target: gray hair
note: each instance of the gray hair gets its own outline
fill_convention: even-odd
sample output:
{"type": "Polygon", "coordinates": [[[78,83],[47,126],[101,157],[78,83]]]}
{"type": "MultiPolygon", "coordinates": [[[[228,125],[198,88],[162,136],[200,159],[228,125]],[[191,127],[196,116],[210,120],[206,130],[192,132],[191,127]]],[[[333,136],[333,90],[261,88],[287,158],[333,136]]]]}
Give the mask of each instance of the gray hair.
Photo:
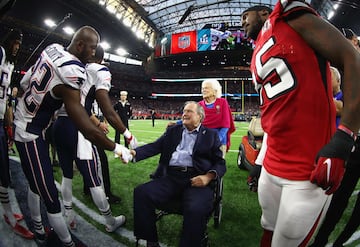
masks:
{"type": "Polygon", "coordinates": [[[200,115],[200,122],[204,122],[203,121],[205,117],[205,112],[202,106],[196,102],[194,101],[186,101],[184,104],[184,109],[186,105],[191,104],[195,104],[196,106],[196,113],[200,115]]]}
{"type": "Polygon", "coordinates": [[[332,66],[330,66],[330,70],[331,68],[334,72],[336,76],[338,81],[341,83],[341,75],[337,68],[336,68],[332,66]]]}
{"type": "Polygon", "coordinates": [[[222,88],[218,80],[214,79],[205,79],[202,83],[202,88],[205,83],[206,83],[210,84],[212,88],[215,92],[216,99],[217,98],[221,98],[222,94],[222,88]]]}

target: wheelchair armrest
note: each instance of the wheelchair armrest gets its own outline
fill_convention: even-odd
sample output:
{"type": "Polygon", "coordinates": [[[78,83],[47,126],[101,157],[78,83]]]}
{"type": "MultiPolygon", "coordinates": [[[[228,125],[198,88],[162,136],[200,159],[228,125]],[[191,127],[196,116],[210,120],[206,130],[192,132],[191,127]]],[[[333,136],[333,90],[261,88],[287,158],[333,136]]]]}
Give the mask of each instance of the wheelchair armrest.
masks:
{"type": "Polygon", "coordinates": [[[220,178],[215,179],[217,180],[213,180],[214,184],[212,185],[215,187],[211,187],[214,189],[214,202],[216,206],[220,200],[221,202],[223,191],[223,179],[222,177],[220,178]]]}

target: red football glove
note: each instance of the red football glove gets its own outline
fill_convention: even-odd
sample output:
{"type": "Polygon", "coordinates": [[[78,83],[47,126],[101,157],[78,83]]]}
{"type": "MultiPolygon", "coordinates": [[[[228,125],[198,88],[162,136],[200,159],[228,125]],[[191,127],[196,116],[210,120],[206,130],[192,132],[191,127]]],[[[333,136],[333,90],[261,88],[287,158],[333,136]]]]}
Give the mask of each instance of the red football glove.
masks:
{"type": "Polygon", "coordinates": [[[352,150],[354,146],[354,137],[350,135],[342,130],[338,129],[328,144],[323,147],[319,152],[317,156],[315,168],[311,174],[310,181],[316,184],[327,192],[324,192],[329,195],[335,192],[338,188],[340,184],[344,174],[345,168],[345,162],[349,157],[352,150]]]}

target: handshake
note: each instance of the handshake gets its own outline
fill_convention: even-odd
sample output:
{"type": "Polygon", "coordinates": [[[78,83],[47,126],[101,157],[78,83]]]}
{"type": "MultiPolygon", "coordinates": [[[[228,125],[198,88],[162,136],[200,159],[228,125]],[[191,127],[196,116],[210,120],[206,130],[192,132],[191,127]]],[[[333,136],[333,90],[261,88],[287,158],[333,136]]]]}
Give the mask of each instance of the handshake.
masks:
{"type": "MultiPolygon", "coordinates": [[[[130,150],[124,146],[117,143],[115,143],[116,145],[114,150],[112,151],[115,153],[115,157],[120,157],[122,161],[122,162],[127,164],[130,161],[132,161],[134,154],[135,156],[135,151],[130,150]]],[[[131,149],[134,149],[138,147],[137,139],[131,133],[127,128],[123,134],[125,137],[131,149]]]]}
{"type": "Polygon", "coordinates": [[[116,143],[115,145],[115,149],[112,151],[121,158],[122,162],[127,164],[130,160],[131,162],[133,158],[133,153],[135,152],[130,150],[124,146],[120,144],[116,143]]]}

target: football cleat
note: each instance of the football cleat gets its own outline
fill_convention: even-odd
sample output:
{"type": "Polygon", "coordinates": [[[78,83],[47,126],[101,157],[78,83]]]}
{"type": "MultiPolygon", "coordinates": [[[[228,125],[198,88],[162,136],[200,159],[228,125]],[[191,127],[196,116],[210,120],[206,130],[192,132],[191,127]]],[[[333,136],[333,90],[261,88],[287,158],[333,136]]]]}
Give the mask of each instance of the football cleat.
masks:
{"type": "Polygon", "coordinates": [[[110,232],[114,232],[114,231],[125,223],[126,219],[124,215],[122,215],[115,217],[115,219],[114,224],[110,225],[106,225],[106,231],[112,233],[110,232]]]}
{"type": "Polygon", "coordinates": [[[26,239],[32,239],[34,238],[34,234],[29,230],[27,229],[23,226],[18,223],[16,223],[16,224],[12,229],[15,233],[26,239]]]}
{"type": "MultiPolygon", "coordinates": [[[[18,220],[18,222],[24,219],[24,216],[21,214],[13,213],[13,215],[17,222],[18,220]]],[[[6,223],[10,225],[10,223],[8,217],[4,214],[3,216],[6,223]]]]}

